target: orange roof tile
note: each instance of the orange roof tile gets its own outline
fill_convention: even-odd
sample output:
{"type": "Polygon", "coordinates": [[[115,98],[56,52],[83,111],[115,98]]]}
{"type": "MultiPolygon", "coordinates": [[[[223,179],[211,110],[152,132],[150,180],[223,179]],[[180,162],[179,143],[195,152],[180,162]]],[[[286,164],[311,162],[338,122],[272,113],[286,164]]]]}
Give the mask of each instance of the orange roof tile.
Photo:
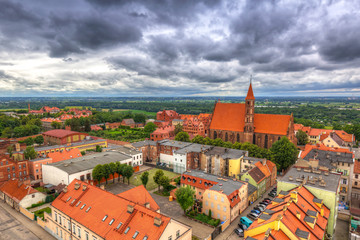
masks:
{"type": "Polygon", "coordinates": [[[117,195],[119,196],[135,203],[140,205],[145,206],[148,202],[150,205],[150,209],[154,211],[156,211],[160,209],[160,208],[158,205],[147,190],[145,188],[143,185],[141,185],[126,191],[119,194],[117,195]]]}
{"type": "Polygon", "coordinates": [[[243,132],[244,128],[245,116],[245,104],[241,103],[223,103],[219,102],[217,103],[216,103],[210,127],[212,129],[217,129],[233,131],[238,131],[243,132]]]}
{"type": "Polygon", "coordinates": [[[338,148],[328,147],[323,144],[318,144],[314,145],[308,144],[306,146],[305,144],[305,149],[301,154],[301,158],[305,158],[307,154],[308,154],[312,151],[310,150],[316,149],[324,151],[341,152],[345,153],[349,153],[353,154],[354,153],[348,150],[349,149],[342,148],[338,148]]]}
{"type": "Polygon", "coordinates": [[[261,171],[265,176],[265,178],[270,177],[271,173],[267,166],[265,165],[263,165],[262,161],[259,161],[255,163],[255,164],[261,171]]]}
{"type": "Polygon", "coordinates": [[[285,115],[265,114],[255,114],[254,119],[255,132],[258,133],[266,133],[271,134],[286,135],[289,127],[291,116],[289,115],[285,115]]]}
{"type": "Polygon", "coordinates": [[[328,133],[324,133],[326,134],[322,134],[320,137],[320,141],[322,141],[327,138],[330,134],[328,133]]]}
{"type": "Polygon", "coordinates": [[[43,133],[43,135],[51,136],[52,137],[61,138],[66,137],[73,134],[84,134],[82,133],[81,133],[73,131],[61,129],[54,129],[56,130],[51,130],[43,133]]]}
{"type": "Polygon", "coordinates": [[[302,128],[305,127],[301,124],[294,124],[294,131],[302,130],[302,128]]]}
{"type": "Polygon", "coordinates": [[[250,83],[246,98],[244,99],[249,100],[247,99],[251,100],[255,100],[255,99],[252,88],[252,84],[250,83]]]}
{"type": "Polygon", "coordinates": [[[24,184],[17,179],[11,179],[4,183],[0,186],[0,191],[4,193],[13,199],[14,201],[19,202],[26,196],[30,194],[32,194],[38,192],[38,191],[34,189],[30,186],[24,184]]]}
{"type": "Polygon", "coordinates": [[[76,148],[69,150],[70,151],[65,150],[61,152],[54,152],[48,153],[48,157],[52,159],[52,163],[54,163],[66,160],[73,158],[81,157],[82,155],[79,149],[77,148],[76,148]]]}
{"type": "Polygon", "coordinates": [[[354,165],[354,173],[356,174],[360,174],[360,160],[355,160],[354,165]]]}
{"type": "Polygon", "coordinates": [[[137,230],[137,239],[142,239],[147,235],[149,240],[154,239],[159,239],[171,219],[168,217],[153,211],[143,206],[137,204],[99,188],[75,179],[69,184],[67,192],[61,193],[54,201],[51,205],[55,208],[73,219],[105,239],[119,239],[130,240],[137,230]],[[155,226],[154,221],[155,217],[161,219],[161,226],[155,226]],[[132,213],[128,212],[128,206],[133,206],[134,209],[132,213]],[[75,191],[75,183],[80,184],[80,188],[75,191]],[[129,231],[126,233],[124,232],[129,226],[129,231]],[[113,223],[110,226],[110,222],[114,219],[113,223]],[[120,223],[123,224],[117,229],[120,223]],[[76,206],[78,201],[81,203],[76,206]],[[85,185],[85,190],[82,189],[85,185]],[[105,215],[108,218],[104,219],[105,215]],[[84,204],[85,206],[81,208],[84,204]]]}

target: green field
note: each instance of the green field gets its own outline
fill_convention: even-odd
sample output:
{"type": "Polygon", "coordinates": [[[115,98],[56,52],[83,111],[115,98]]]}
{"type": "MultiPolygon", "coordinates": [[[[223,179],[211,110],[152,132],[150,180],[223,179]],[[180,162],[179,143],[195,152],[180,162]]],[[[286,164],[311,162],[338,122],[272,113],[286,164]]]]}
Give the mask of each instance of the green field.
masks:
{"type": "MultiPolygon", "coordinates": [[[[147,184],[146,188],[148,191],[153,190],[159,186],[154,182],[153,177],[158,169],[154,168],[150,170],[149,171],[149,180],[147,184]]],[[[141,174],[137,174],[139,175],[133,175],[130,179],[130,184],[137,186],[141,185],[142,183],[140,178],[141,174]]],[[[165,176],[169,177],[171,179],[175,178],[181,175],[168,171],[163,170],[165,176]]]]}

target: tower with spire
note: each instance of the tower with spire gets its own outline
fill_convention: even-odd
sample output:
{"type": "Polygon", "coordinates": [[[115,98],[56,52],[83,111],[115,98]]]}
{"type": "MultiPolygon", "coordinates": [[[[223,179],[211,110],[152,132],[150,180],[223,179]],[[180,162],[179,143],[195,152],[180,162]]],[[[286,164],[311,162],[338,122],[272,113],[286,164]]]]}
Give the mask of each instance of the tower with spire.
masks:
{"type": "Polygon", "coordinates": [[[245,141],[248,142],[253,143],[254,127],[254,115],[255,115],[254,111],[255,103],[255,99],[252,88],[252,77],[250,77],[250,83],[246,98],[245,99],[245,116],[244,133],[245,141]]]}

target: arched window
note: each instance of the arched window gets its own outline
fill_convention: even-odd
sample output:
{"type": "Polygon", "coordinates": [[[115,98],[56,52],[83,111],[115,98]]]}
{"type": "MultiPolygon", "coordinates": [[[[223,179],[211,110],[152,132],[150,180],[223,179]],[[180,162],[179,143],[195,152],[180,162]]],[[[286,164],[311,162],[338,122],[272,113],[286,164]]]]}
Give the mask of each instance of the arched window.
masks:
{"type": "Polygon", "coordinates": [[[265,140],[264,147],[267,148],[268,148],[268,135],[265,135],[265,140]]]}
{"type": "Polygon", "coordinates": [[[238,132],[237,135],[237,142],[240,142],[240,136],[238,132]]]}
{"type": "Polygon", "coordinates": [[[218,132],[214,131],[214,139],[218,138],[217,137],[217,133],[218,132]]]}
{"type": "Polygon", "coordinates": [[[278,140],[282,139],[280,138],[282,137],[278,137],[278,140]]]}
{"type": "Polygon", "coordinates": [[[225,142],[229,141],[228,140],[228,133],[225,133],[225,142]]]}
{"type": "Polygon", "coordinates": [[[254,133],[253,136],[253,144],[256,144],[256,137],[254,133]]]}

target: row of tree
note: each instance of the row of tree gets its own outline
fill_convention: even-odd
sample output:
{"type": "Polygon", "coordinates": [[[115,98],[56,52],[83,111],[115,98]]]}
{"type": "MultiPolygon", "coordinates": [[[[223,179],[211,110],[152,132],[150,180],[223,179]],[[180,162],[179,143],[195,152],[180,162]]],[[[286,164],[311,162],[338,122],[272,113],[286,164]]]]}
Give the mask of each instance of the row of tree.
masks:
{"type": "Polygon", "coordinates": [[[103,164],[103,165],[100,164],[95,167],[92,172],[92,175],[95,180],[97,180],[97,181],[99,185],[101,181],[104,177],[107,185],[108,178],[111,176],[113,177],[113,182],[115,182],[115,174],[119,175],[118,176],[118,181],[120,181],[120,175],[122,178],[124,183],[126,177],[129,185],[129,181],[134,172],[134,170],[132,166],[125,164],[121,164],[120,162],[116,162],[116,163],[103,164]]]}
{"type": "MultiPolygon", "coordinates": [[[[229,142],[224,142],[222,139],[218,138],[214,140],[208,137],[204,137],[197,135],[190,141],[194,143],[223,147],[235,149],[248,151],[250,157],[263,158],[267,159],[274,162],[277,166],[278,170],[283,170],[294,164],[297,158],[298,152],[296,147],[287,137],[283,137],[279,140],[274,143],[270,149],[262,148],[254,144],[248,142],[242,143],[237,142],[233,143],[229,142]]],[[[189,134],[185,132],[180,132],[176,135],[175,140],[180,141],[190,142],[189,134]]]]}

